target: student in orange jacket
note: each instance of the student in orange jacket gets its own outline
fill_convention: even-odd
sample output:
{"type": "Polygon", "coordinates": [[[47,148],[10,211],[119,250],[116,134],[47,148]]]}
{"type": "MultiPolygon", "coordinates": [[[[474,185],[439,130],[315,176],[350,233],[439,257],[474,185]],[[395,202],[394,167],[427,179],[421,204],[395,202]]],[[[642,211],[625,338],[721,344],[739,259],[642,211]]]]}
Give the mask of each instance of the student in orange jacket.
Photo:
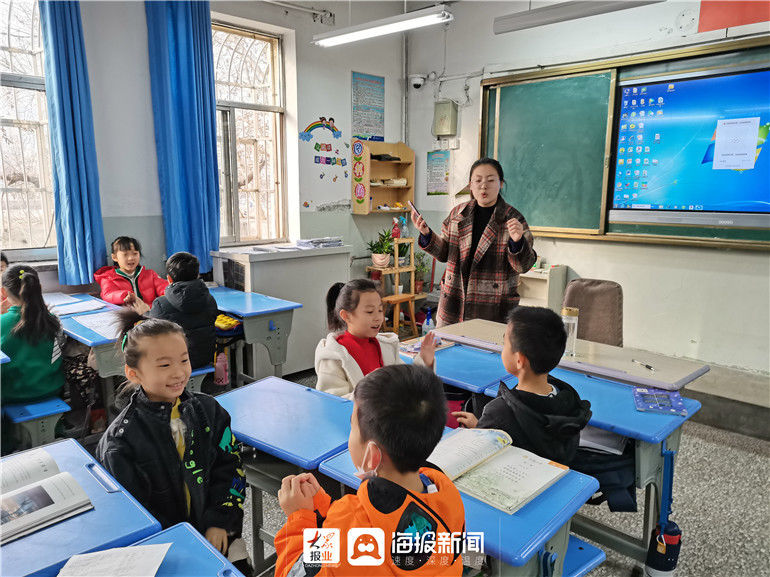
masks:
{"type": "Polygon", "coordinates": [[[439,470],[423,464],[441,438],[447,412],[441,381],[431,370],[409,365],[389,365],[371,372],[355,388],[349,447],[352,460],[364,480],[355,495],[347,495],[333,503],[310,472],[284,478],[278,495],[280,505],[289,518],[274,540],[277,556],[275,577],[388,575],[433,576],[458,576],[462,574],[462,558],[457,547],[446,547],[447,534],[461,535],[464,530],[464,509],[459,492],[448,477],[439,470]],[[339,563],[335,565],[303,562],[304,529],[339,529],[339,563]],[[349,558],[348,529],[381,529],[385,536],[380,546],[375,537],[351,535],[352,553],[349,558]],[[420,551],[397,549],[392,542],[395,536],[397,545],[410,535],[421,544],[420,551]],[[373,564],[364,566],[354,564],[363,561],[373,564]]]}

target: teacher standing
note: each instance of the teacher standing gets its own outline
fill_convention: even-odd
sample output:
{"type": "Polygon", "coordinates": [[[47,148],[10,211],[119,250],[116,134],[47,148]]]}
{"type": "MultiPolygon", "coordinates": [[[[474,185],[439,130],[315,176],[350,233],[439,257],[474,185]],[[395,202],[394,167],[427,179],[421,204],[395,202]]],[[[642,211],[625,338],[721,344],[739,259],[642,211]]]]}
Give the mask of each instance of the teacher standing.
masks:
{"type": "Polygon", "coordinates": [[[413,210],[410,217],[420,233],[418,244],[426,252],[447,265],[442,285],[436,321],[438,327],[477,318],[506,323],[507,312],[519,303],[518,275],[527,272],[534,264],[537,256],[533,248],[533,237],[523,215],[503,200],[499,192],[504,182],[502,165],[495,159],[481,158],[471,166],[469,181],[472,199],[455,207],[444,221],[440,235],[433,232],[419,213],[413,210]]]}

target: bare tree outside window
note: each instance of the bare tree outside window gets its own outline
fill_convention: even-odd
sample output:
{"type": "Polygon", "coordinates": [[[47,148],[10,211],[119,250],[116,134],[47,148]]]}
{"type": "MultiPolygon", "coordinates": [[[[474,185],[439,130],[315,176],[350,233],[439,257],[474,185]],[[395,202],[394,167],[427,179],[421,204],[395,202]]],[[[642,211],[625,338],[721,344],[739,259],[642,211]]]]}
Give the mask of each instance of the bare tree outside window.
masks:
{"type": "Polygon", "coordinates": [[[215,25],[212,30],[217,106],[217,135],[221,210],[220,217],[222,243],[255,242],[281,240],[285,239],[285,205],[282,178],[283,146],[281,140],[283,132],[282,79],[280,63],[280,42],[277,37],[215,25]]]}
{"type": "Polygon", "coordinates": [[[49,132],[43,63],[43,50],[37,1],[30,0],[0,0],[0,167],[2,179],[0,183],[0,217],[1,225],[0,242],[3,248],[38,248],[55,246],[54,209],[49,132]]]}

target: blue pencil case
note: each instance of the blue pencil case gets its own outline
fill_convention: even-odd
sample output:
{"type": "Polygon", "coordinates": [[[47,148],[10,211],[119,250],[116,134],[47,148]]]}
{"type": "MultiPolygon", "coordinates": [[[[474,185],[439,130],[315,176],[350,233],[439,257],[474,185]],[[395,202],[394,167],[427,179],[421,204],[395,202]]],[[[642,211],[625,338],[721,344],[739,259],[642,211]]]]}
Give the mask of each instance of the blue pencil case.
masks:
{"type": "Polygon", "coordinates": [[[684,405],[680,394],[676,392],[659,389],[644,387],[634,387],[634,399],[637,411],[653,412],[663,414],[686,416],[688,412],[684,405]]]}

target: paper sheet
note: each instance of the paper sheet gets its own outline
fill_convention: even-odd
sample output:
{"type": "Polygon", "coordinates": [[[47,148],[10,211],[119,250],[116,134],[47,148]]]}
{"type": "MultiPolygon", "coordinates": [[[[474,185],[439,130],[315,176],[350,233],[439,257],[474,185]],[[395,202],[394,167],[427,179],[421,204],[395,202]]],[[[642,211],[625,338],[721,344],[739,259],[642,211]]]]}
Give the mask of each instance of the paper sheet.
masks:
{"type": "Polygon", "coordinates": [[[116,548],[89,554],[77,555],[71,557],[58,574],[58,577],[154,577],[172,543],[130,547],[116,548]]]}
{"type": "Polygon", "coordinates": [[[47,306],[51,307],[59,305],[75,303],[79,301],[78,300],[70,296],[60,292],[55,292],[53,293],[43,293],[43,299],[47,306]]]}
{"type": "Polygon", "coordinates": [[[77,301],[73,304],[64,304],[51,307],[51,312],[58,316],[62,316],[77,313],[100,309],[105,307],[105,305],[102,301],[88,299],[84,301],[77,301]]]}
{"type": "Polygon", "coordinates": [[[90,329],[103,337],[116,340],[119,337],[118,318],[114,311],[97,313],[79,316],[73,319],[78,323],[90,329]]]}
{"type": "Polygon", "coordinates": [[[754,168],[758,138],[759,116],[750,118],[728,119],[718,119],[715,138],[713,169],[735,169],[742,170],[754,168]]]}

